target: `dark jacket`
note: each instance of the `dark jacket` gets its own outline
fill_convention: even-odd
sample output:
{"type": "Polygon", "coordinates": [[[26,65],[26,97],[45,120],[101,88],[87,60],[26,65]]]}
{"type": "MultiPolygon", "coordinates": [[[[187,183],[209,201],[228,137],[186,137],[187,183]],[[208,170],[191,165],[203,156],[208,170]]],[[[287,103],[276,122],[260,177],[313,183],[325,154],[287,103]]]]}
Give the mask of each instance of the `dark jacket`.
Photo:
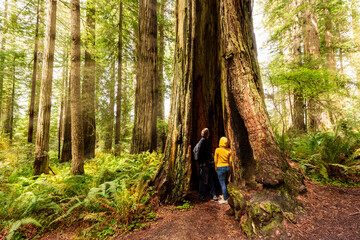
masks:
{"type": "Polygon", "coordinates": [[[202,136],[201,141],[200,139],[201,143],[199,151],[199,158],[198,162],[200,166],[204,164],[204,163],[209,164],[212,158],[210,142],[207,138],[203,137],[202,136]]]}

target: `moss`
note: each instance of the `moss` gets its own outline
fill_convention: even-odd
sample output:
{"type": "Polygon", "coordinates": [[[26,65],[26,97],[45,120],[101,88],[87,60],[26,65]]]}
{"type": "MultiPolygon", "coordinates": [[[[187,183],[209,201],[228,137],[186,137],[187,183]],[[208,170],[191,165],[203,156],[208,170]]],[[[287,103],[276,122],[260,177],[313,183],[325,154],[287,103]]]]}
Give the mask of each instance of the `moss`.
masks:
{"type": "Polygon", "coordinates": [[[276,219],[272,221],[261,229],[261,232],[265,235],[269,236],[272,232],[276,231],[276,229],[282,229],[282,225],[280,221],[276,219]]]}

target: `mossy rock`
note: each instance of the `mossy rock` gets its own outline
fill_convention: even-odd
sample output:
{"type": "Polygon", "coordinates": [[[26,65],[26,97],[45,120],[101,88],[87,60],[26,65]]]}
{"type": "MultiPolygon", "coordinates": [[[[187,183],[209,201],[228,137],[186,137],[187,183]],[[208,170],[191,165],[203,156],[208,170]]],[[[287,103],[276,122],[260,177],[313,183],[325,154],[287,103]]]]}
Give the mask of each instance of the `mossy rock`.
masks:
{"type": "Polygon", "coordinates": [[[228,202],[235,215],[235,219],[238,220],[240,219],[243,214],[245,214],[245,210],[247,203],[246,196],[244,192],[233,184],[229,184],[228,186],[228,190],[229,196],[228,202]]]}

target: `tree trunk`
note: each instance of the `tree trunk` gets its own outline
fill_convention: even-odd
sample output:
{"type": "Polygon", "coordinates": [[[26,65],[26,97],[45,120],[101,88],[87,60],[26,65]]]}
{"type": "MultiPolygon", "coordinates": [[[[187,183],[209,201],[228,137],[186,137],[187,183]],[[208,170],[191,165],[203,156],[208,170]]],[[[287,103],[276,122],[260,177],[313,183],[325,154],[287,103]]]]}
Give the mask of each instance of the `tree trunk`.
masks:
{"type": "Polygon", "coordinates": [[[355,67],[357,80],[358,88],[358,93],[360,93],[360,25],[359,20],[360,22],[359,6],[359,2],[355,0],[351,0],[351,16],[352,20],[353,38],[353,43],[355,47],[355,51],[352,57],[355,67]]]}
{"type": "Polygon", "coordinates": [[[135,92],[135,111],[133,132],[132,136],[131,153],[138,153],[149,150],[152,151],[156,150],[157,143],[157,133],[156,129],[157,125],[158,86],[157,75],[157,25],[156,0],[139,0],[139,33],[137,70],[137,74],[135,92]]]}
{"type": "Polygon", "coordinates": [[[334,17],[329,9],[329,0],[325,0],[324,2],[325,6],[325,35],[326,55],[326,61],[327,69],[332,72],[331,73],[332,76],[336,75],[336,64],[333,40],[333,25],[332,20],[334,17]]]}
{"type": "MultiPolygon", "coordinates": [[[[304,98],[303,93],[300,86],[295,88],[293,93],[294,101],[294,107],[293,120],[292,118],[293,123],[293,127],[298,133],[302,133],[306,131],[306,126],[304,121],[305,109],[304,98]]],[[[297,13],[294,17],[294,23],[292,31],[293,43],[293,62],[298,66],[302,65],[301,64],[301,37],[299,17],[297,13]]],[[[292,10],[296,12],[296,8],[300,5],[298,1],[292,1],[292,10]]]]}
{"type": "Polygon", "coordinates": [[[8,99],[7,110],[5,124],[4,123],[5,134],[9,136],[10,143],[12,143],[13,137],[13,131],[14,113],[15,93],[15,83],[16,79],[15,64],[15,56],[12,68],[12,82],[11,95],[8,99]]]}
{"type": "Polygon", "coordinates": [[[84,155],[85,159],[95,158],[96,129],[95,116],[95,92],[96,70],[96,63],[94,55],[95,47],[95,2],[92,0],[87,0],[86,33],[86,43],[85,58],[84,75],[82,87],[82,116],[83,120],[84,142],[84,155]]]}
{"type": "MultiPolygon", "coordinates": [[[[251,16],[251,6],[247,0],[211,0],[204,2],[193,0],[178,0],[176,7],[177,14],[176,27],[175,66],[168,134],[164,157],[154,180],[154,184],[162,201],[169,202],[178,202],[184,199],[189,192],[192,181],[192,148],[199,139],[200,132],[203,127],[210,127],[212,148],[218,147],[218,141],[225,133],[230,141],[233,161],[232,167],[232,185],[229,189],[230,196],[229,203],[240,220],[241,214],[246,213],[247,219],[245,223],[261,228],[260,220],[251,217],[250,213],[255,207],[255,201],[260,201],[256,197],[260,194],[272,204],[281,194],[281,189],[289,192],[288,198],[293,194],[297,194],[302,183],[301,177],[290,167],[282,153],[270,123],[265,106],[259,69],[256,57],[256,49],[251,16]],[[246,199],[241,189],[245,184],[258,190],[247,193],[250,198],[246,199]],[[238,210],[239,206],[248,205],[247,209],[238,210]],[[244,203],[238,200],[244,198],[244,203]],[[268,199],[276,195],[275,199],[268,199]]],[[[265,202],[256,202],[256,207],[262,206],[265,202]]]]}
{"type": "Polygon", "coordinates": [[[39,29],[39,25],[40,11],[39,13],[40,5],[40,0],[38,0],[37,5],[37,15],[36,20],[35,39],[34,54],[33,63],[33,69],[31,85],[31,95],[30,99],[29,116],[28,137],[28,142],[31,143],[33,142],[34,120],[35,110],[35,100],[36,88],[37,72],[37,68],[38,60],[37,62],[38,56],[38,43],[39,29]]]}
{"type": "MultiPolygon", "coordinates": [[[[163,124],[165,119],[164,112],[164,101],[165,95],[164,97],[165,92],[164,75],[164,65],[165,45],[164,32],[165,12],[166,0],[161,0],[161,2],[158,7],[159,17],[160,20],[158,24],[158,43],[159,41],[158,48],[158,90],[158,117],[157,115],[158,121],[159,121],[163,124]]],[[[158,131],[158,142],[161,143],[161,152],[163,152],[165,148],[166,136],[165,130],[162,126],[158,131]]]]}
{"type": "Polygon", "coordinates": [[[112,59],[111,64],[111,75],[109,87],[109,109],[108,120],[107,133],[105,137],[105,144],[104,149],[106,152],[110,152],[112,148],[113,139],[114,125],[114,109],[115,101],[114,103],[115,97],[115,61],[116,60],[112,59]]]}
{"type": "Polygon", "coordinates": [[[66,47],[66,55],[64,56],[63,69],[62,83],[62,87],[60,95],[60,111],[59,118],[58,139],[58,158],[61,162],[62,157],[61,156],[62,151],[64,144],[64,136],[66,115],[68,98],[68,52],[67,54],[68,50],[66,47]]]}
{"type": "MultiPolygon", "coordinates": [[[[318,25],[317,15],[313,11],[314,4],[314,0],[304,0],[303,4],[307,4],[307,5],[304,11],[303,22],[303,40],[305,60],[307,64],[311,64],[313,68],[317,69],[321,66],[317,62],[321,55],[319,34],[318,25]]],[[[314,131],[319,128],[320,124],[320,114],[321,110],[318,107],[313,95],[312,97],[310,94],[308,102],[308,118],[309,116],[308,126],[310,130],[314,131]]]]}
{"type": "Polygon", "coordinates": [[[70,91],[68,83],[68,61],[66,64],[66,70],[67,76],[66,74],[65,91],[65,99],[64,118],[63,123],[64,127],[62,139],[62,146],[61,157],[60,162],[67,162],[71,160],[72,156],[71,145],[72,145],[71,140],[71,114],[70,91]]]}
{"type": "Polygon", "coordinates": [[[5,59],[6,41],[6,34],[8,29],[7,22],[8,4],[8,0],[5,0],[4,14],[3,35],[1,42],[1,50],[3,53],[0,59],[0,126],[1,128],[2,120],[2,111],[3,93],[3,86],[4,78],[5,72],[4,74],[5,66],[5,59]]]}
{"type": "Polygon", "coordinates": [[[115,136],[115,155],[119,155],[120,153],[120,147],[121,127],[121,101],[122,95],[121,97],[122,85],[122,38],[123,32],[122,34],[123,10],[123,4],[124,3],[120,2],[119,19],[119,29],[118,50],[118,82],[117,86],[116,105],[116,115],[115,136]]]}
{"type": "Polygon", "coordinates": [[[81,48],[80,33],[80,0],[70,0],[71,18],[71,60],[70,83],[70,90],[71,112],[71,131],[72,153],[72,160],[71,167],[73,175],[79,175],[84,174],[84,150],[82,118],[81,110],[82,110],[81,104],[80,81],[81,48]]]}
{"type": "Polygon", "coordinates": [[[35,175],[39,175],[42,173],[48,174],[49,170],[48,153],[49,149],[50,127],[51,100],[52,90],[53,67],[54,59],[55,42],[56,30],[56,22],[57,0],[48,0],[47,15],[46,31],[44,47],[43,65],[42,74],[40,93],[39,113],[37,126],[36,141],[36,152],[34,165],[35,175]]]}

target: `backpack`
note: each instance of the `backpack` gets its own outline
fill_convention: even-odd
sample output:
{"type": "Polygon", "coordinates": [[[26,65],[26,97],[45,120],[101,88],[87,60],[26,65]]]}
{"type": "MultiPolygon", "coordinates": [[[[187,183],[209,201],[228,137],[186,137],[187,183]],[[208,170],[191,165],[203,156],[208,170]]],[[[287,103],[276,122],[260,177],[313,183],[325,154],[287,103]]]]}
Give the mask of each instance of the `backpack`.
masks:
{"type": "Polygon", "coordinates": [[[194,156],[195,161],[198,161],[199,160],[200,152],[200,151],[202,140],[200,140],[195,146],[193,150],[194,156]]]}

